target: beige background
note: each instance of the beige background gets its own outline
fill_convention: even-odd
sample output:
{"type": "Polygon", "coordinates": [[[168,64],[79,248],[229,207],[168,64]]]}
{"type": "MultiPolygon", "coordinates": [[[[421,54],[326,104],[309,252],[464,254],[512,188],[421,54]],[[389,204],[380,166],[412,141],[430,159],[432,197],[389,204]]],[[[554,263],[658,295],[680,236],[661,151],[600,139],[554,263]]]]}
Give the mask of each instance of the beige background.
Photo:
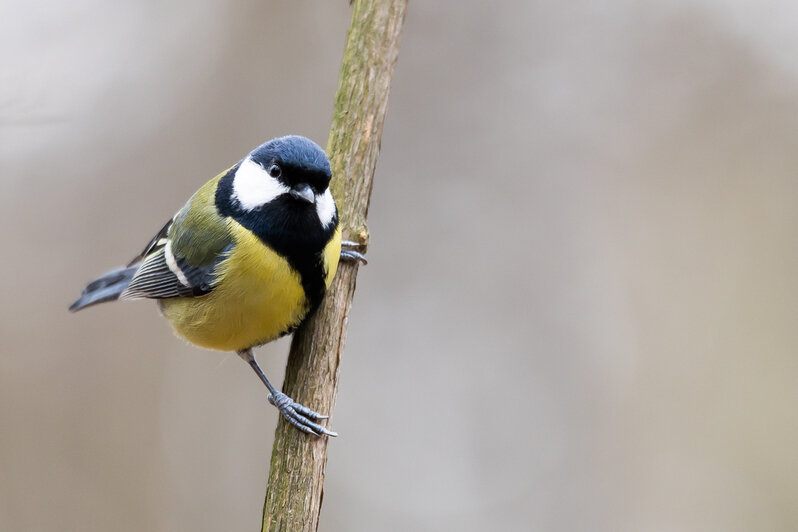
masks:
{"type": "MultiPolygon", "coordinates": [[[[361,270],[332,425],[342,436],[331,443],[321,531],[789,531],[798,529],[798,280],[798,13],[793,2],[690,0],[678,2],[489,2],[411,1],[383,142],[370,216],[373,239],[369,266],[361,270]]],[[[151,303],[108,305],[70,316],[65,309],[89,278],[132,257],[198,186],[266,138],[302,132],[324,145],[350,9],[345,1],[41,1],[6,4],[0,27],[0,239],[3,257],[0,308],[0,531],[204,531],[257,530],[276,416],[260,384],[238,357],[195,349],[175,339],[151,303]]],[[[258,351],[271,379],[281,383],[288,343],[283,341],[258,351]]]]}

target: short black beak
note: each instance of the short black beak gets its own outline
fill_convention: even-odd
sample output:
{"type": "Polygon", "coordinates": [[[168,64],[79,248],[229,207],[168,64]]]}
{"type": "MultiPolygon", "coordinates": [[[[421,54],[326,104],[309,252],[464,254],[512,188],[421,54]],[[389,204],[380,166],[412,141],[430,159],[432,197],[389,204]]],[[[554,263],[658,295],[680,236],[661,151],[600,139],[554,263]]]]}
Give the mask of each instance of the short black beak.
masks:
{"type": "Polygon", "coordinates": [[[315,195],[313,191],[310,186],[306,184],[302,184],[292,188],[288,193],[294,198],[311,204],[315,204],[315,195]]]}

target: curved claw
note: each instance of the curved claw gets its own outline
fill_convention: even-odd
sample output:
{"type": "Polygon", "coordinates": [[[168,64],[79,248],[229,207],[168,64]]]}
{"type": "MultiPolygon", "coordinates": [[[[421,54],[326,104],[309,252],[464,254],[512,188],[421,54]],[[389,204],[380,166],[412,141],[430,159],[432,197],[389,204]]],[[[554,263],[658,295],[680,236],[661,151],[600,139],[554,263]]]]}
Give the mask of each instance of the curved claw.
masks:
{"type": "Polygon", "coordinates": [[[314,420],[319,420],[328,419],[329,416],[318,413],[310,409],[299,403],[293,402],[292,407],[299,413],[305,416],[314,420]]]}
{"type": "Polygon", "coordinates": [[[341,252],[341,260],[354,261],[362,262],[364,265],[368,263],[364,255],[366,248],[366,244],[348,240],[342,240],[341,245],[342,249],[341,252]]]}
{"type": "Polygon", "coordinates": [[[358,261],[365,265],[369,264],[364,255],[356,251],[347,249],[342,249],[340,256],[341,260],[354,261],[358,261]]]}
{"type": "Polygon", "coordinates": [[[316,412],[295,401],[283,393],[279,392],[275,395],[269,395],[268,399],[270,403],[277,407],[280,412],[286,420],[301,431],[318,436],[326,435],[334,437],[339,435],[337,433],[329,430],[319,424],[315,423],[314,420],[326,419],[330,416],[323,415],[316,412]]]}

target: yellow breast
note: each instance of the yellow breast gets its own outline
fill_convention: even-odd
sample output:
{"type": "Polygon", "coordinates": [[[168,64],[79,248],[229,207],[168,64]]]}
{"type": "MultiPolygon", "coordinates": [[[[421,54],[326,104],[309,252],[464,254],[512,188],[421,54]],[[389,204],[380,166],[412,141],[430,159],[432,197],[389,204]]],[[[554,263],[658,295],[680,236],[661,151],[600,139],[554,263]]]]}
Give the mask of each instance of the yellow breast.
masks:
{"type": "MultiPolygon", "coordinates": [[[[160,300],[162,311],[178,335],[201,347],[220,350],[240,350],[274,340],[283,332],[298,325],[306,316],[309,309],[299,274],[293,270],[285,259],[266,246],[252,233],[231,220],[231,228],[235,243],[230,255],[219,266],[218,283],[208,295],[192,298],[177,298],[160,300]]],[[[323,252],[327,267],[326,286],[330,284],[335,272],[340,254],[341,235],[339,229],[323,252]]]]}

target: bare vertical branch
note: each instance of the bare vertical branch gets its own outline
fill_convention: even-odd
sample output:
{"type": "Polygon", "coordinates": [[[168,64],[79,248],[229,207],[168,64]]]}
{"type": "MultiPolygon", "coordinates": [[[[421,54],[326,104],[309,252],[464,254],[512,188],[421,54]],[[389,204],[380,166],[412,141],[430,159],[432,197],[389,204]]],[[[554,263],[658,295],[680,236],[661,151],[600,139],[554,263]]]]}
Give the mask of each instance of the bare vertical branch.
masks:
{"type": "MultiPolygon", "coordinates": [[[[374,174],[378,157],[393,69],[398,55],[400,36],[408,0],[356,0],[343,58],[327,150],[334,176],[332,186],[342,222],[344,238],[368,244],[366,221],[374,174]]],[[[297,401],[318,411],[328,413],[332,411],[338,387],[338,375],[358,266],[350,262],[341,264],[332,285],[318,311],[294,335],[289,357],[283,391],[297,401]]],[[[323,492],[328,440],[301,433],[281,418],[276,431],[263,516],[263,531],[315,531],[318,527],[323,492]]]]}

